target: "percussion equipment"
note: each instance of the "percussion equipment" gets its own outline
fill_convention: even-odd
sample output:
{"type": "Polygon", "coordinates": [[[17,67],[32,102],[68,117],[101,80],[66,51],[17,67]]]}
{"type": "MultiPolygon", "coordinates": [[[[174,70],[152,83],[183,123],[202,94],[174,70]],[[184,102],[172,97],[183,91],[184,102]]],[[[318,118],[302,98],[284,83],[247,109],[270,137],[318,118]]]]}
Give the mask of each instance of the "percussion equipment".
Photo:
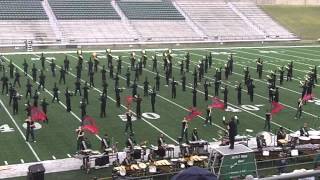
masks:
{"type": "Polygon", "coordinates": [[[320,144],[320,136],[309,136],[311,139],[311,143],[314,144],[320,144]]]}
{"type": "Polygon", "coordinates": [[[189,166],[193,166],[194,162],[195,161],[190,160],[188,161],[187,162],[188,167],[189,166]]]}
{"type": "Polygon", "coordinates": [[[308,131],[309,135],[312,136],[320,136],[320,131],[308,131]]]}
{"type": "Polygon", "coordinates": [[[288,144],[288,140],[284,139],[278,139],[278,142],[282,144],[283,145],[284,145],[288,144]]]}
{"type": "Polygon", "coordinates": [[[98,151],[92,151],[91,154],[93,155],[97,155],[102,154],[98,151]]]}
{"type": "Polygon", "coordinates": [[[310,137],[306,137],[302,136],[298,138],[299,140],[299,144],[307,144],[311,143],[311,138],[310,137]]]}
{"type": "Polygon", "coordinates": [[[131,170],[136,171],[134,170],[139,170],[140,169],[138,165],[136,164],[132,164],[130,167],[131,170]]]}
{"type": "Polygon", "coordinates": [[[125,168],[121,168],[119,172],[120,176],[125,176],[126,174],[126,169],[125,168]]]}
{"type": "Polygon", "coordinates": [[[106,153],[112,152],[112,148],[108,148],[104,150],[106,153]]]}
{"type": "Polygon", "coordinates": [[[161,157],[164,157],[166,154],[166,149],[164,147],[160,146],[159,148],[158,146],[158,150],[156,152],[157,155],[161,157]]]}
{"type": "Polygon", "coordinates": [[[86,150],[81,150],[82,155],[83,154],[86,154],[87,155],[91,153],[93,151],[90,149],[84,149],[86,150]]]}
{"type": "Polygon", "coordinates": [[[141,149],[139,148],[135,149],[133,151],[133,158],[136,159],[141,159],[141,149]]]}
{"type": "Polygon", "coordinates": [[[144,163],[138,163],[139,168],[142,169],[146,169],[147,167],[148,166],[144,163]]]}
{"type": "Polygon", "coordinates": [[[152,165],[150,165],[149,168],[149,173],[156,173],[157,171],[157,170],[156,166],[152,165]]]}
{"type": "Polygon", "coordinates": [[[185,168],[185,164],[181,163],[180,166],[181,169],[184,169],[185,168]]]}

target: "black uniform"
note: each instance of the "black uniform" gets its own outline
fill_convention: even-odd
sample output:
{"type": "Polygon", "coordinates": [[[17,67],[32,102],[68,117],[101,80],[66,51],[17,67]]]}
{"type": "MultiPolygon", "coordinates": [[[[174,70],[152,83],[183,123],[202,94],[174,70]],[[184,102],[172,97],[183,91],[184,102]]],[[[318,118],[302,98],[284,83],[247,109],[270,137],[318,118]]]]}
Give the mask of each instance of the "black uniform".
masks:
{"type": "Polygon", "coordinates": [[[66,111],[69,112],[71,111],[71,97],[72,95],[69,91],[67,87],[65,93],[66,103],[66,107],[67,107],[66,111]]]}
{"type": "Polygon", "coordinates": [[[171,88],[172,92],[171,90],[172,94],[172,98],[175,99],[176,97],[176,85],[178,85],[178,82],[175,81],[173,77],[171,84],[171,88]]]}
{"type": "Polygon", "coordinates": [[[42,69],[43,71],[45,68],[45,58],[43,53],[42,53],[40,58],[42,69]]]}
{"type": "Polygon", "coordinates": [[[54,84],[53,93],[53,97],[52,102],[53,104],[56,99],[58,103],[59,101],[59,90],[57,86],[56,87],[56,83],[54,84]]]}
{"type": "Polygon", "coordinates": [[[26,97],[27,99],[29,95],[31,98],[32,94],[32,86],[34,85],[31,84],[29,79],[27,79],[26,90],[26,97]]]}
{"type": "Polygon", "coordinates": [[[271,124],[271,122],[272,116],[270,112],[266,112],[265,116],[266,120],[265,118],[265,123],[264,130],[268,130],[266,131],[270,132],[271,124]]]}
{"type": "Polygon", "coordinates": [[[131,86],[132,90],[132,96],[138,95],[137,94],[137,88],[138,86],[135,80],[134,82],[131,86]]]}
{"type": "Polygon", "coordinates": [[[55,77],[55,73],[56,65],[52,59],[50,64],[52,75],[54,77],[55,77]]]}
{"type": "Polygon", "coordinates": [[[219,96],[219,92],[220,82],[221,81],[215,80],[214,85],[214,90],[215,96],[219,96]]]}
{"type": "Polygon", "coordinates": [[[34,134],[34,130],[35,126],[33,121],[30,120],[30,121],[25,122],[27,123],[26,136],[26,140],[28,143],[29,139],[30,134],[32,139],[33,143],[35,140],[34,134]]]}
{"type": "Polygon", "coordinates": [[[93,62],[94,60],[94,71],[97,72],[98,70],[99,61],[95,56],[93,62]]]}
{"type": "Polygon", "coordinates": [[[15,92],[12,98],[13,104],[12,102],[13,106],[13,115],[19,114],[18,113],[18,109],[19,103],[18,105],[18,100],[20,100],[20,96],[16,93],[15,92]]]}
{"type": "MultiPolygon", "coordinates": [[[[43,99],[41,103],[41,106],[43,111],[47,116],[47,106],[49,105],[46,101],[46,99],[43,99]]],[[[48,118],[46,118],[45,122],[48,123],[48,118]]]]}
{"type": "Polygon", "coordinates": [[[109,74],[110,78],[114,78],[113,71],[114,73],[114,66],[111,64],[109,67],[109,74]]]}
{"type": "Polygon", "coordinates": [[[106,72],[107,72],[105,68],[105,65],[103,65],[103,67],[101,71],[101,77],[102,81],[106,81],[106,72]]]}
{"type": "Polygon", "coordinates": [[[106,117],[106,104],[107,98],[105,94],[102,94],[100,97],[100,103],[101,101],[100,108],[100,117],[106,117]]]}
{"type": "Polygon", "coordinates": [[[155,87],[154,87],[151,92],[150,94],[151,98],[150,97],[151,100],[152,112],[155,112],[155,104],[156,92],[155,87]]]}
{"type": "Polygon", "coordinates": [[[212,108],[211,108],[208,106],[206,110],[206,119],[205,124],[208,124],[209,122],[209,125],[213,125],[212,120],[212,108]]]}
{"type": "Polygon", "coordinates": [[[15,88],[13,87],[11,83],[9,85],[9,105],[11,105],[12,99],[16,92],[15,88]]]}
{"type": "Polygon", "coordinates": [[[208,89],[210,85],[209,82],[208,84],[206,79],[205,82],[203,86],[204,86],[205,100],[206,102],[208,99],[208,93],[209,89],[208,89]]]}
{"type": "Polygon", "coordinates": [[[228,130],[229,134],[230,147],[228,148],[233,149],[234,149],[234,145],[235,137],[237,134],[237,126],[234,120],[234,118],[232,118],[232,119],[228,124],[228,128],[229,126],[228,130]]]}
{"type": "Polygon", "coordinates": [[[139,95],[139,93],[135,99],[136,103],[137,103],[136,108],[136,114],[138,119],[141,119],[141,105],[142,99],[139,95]]]}
{"type": "Polygon", "coordinates": [[[223,91],[224,95],[224,109],[227,109],[228,99],[228,89],[226,85],[223,91]]]}
{"type": "Polygon", "coordinates": [[[131,82],[130,78],[130,74],[131,76],[130,71],[128,67],[125,77],[126,75],[126,84],[127,88],[130,87],[130,80],[131,82]]]}
{"type": "Polygon", "coordinates": [[[248,93],[250,97],[250,101],[253,102],[254,91],[255,85],[254,87],[253,83],[250,83],[248,87],[248,93]]]}
{"type": "Polygon", "coordinates": [[[186,64],[185,62],[186,67],[186,71],[189,72],[190,59],[190,55],[188,51],[185,57],[186,64]]]}
{"type": "Polygon", "coordinates": [[[66,71],[62,66],[60,69],[60,75],[59,84],[60,84],[62,80],[65,85],[66,82],[65,77],[66,71]]]}
{"type": "Polygon", "coordinates": [[[148,96],[149,83],[147,78],[146,76],[144,83],[143,82],[144,86],[144,96],[148,96]]]}
{"type": "Polygon", "coordinates": [[[197,105],[197,92],[196,88],[193,88],[192,92],[193,96],[193,101],[192,99],[193,105],[193,107],[196,107],[197,105]]]}
{"type": "Polygon", "coordinates": [[[26,59],[24,59],[23,67],[24,71],[24,75],[27,76],[28,72],[28,66],[29,66],[27,62],[26,63],[26,59]]]}
{"type": "Polygon", "coordinates": [[[130,130],[130,134],[133,134],[132,125],[132,113],[130,112],[126,112],[126,121],[127,119],[126,123],[125,132],[126,134],[129,128],[130,130]]]}
{"type": "Polygon", "coordinates": [[[38,90],[40,90],[41,86],[43,91],[45,88],[45,81],[46,77],[44,73],[43,72],[42,70],[39,77],[39,83],[38,90]]]}
{"type": "Polygon", "coordinates": [[[299,99],[297,103],[297,111],[295,117],[295,119],[299,118],[300,119],[302,115],[303,100],[301,99],[299,99]]]}
{"type": "Polygon", "coordinates": [[[181,134],[181,136],[182,140],[181,138],[182,142],[184,138],[188,144],[188,124],[186,120],[183,120],[182,123],[181,134]]]}
{"type": "Polygon", "coordinates": [[[12,62],[12,60],[10,60],[10,62],[8,66],[9,66],[9,70],[10,78],[13,78],[14,76],[14,66],[12,62]]]}
{"type": "Polygon", "coordinates": [[[14,83],[13,82],[14,86],[16,86],[16,82],[20,88],[21,87],[20,80],[20,74],[16,68],[14,83]]]}
{"type": "Polygon", "coordinates": [[[85,102],[84,101],[86,100],[82,99],[82,101],[80,105],[81,113],[81,118],[83,119],[86,115],[87,114],[86,111],[86,106],[87,106],[85,102]]]}
{"type": "Polygon", "coordinates": [[[156,91],[160,91],[160,77],[158,71],[157,74],[155,78],[156,82],[156,91]]]}
{"type": "Polygon", "coordinates": [[[280,85],[284,84],[283,83],[284,77],[284,71],[283,66],[282,66],[279,71],[280,75],[280,85]]]}
{"type": "Polygon", "coordinates": [[[89,77],[89,83],[90,87],[95,87],[94,82],[94,72],[92,72],[94,71],[90,72],[89,77]]]}
{"type": "Polygon", "coordinates": [[[182,86],[182,91],[186,91],[186,76],[184,72],[181,78],[182,86]]]}
{"type": "Polygon", "coordinates": [[[69,65],[70,63],[67,57],[68,56],[65,56],[64,63],[64,69],[67,71],[69,71],[69,65]]]}
{"type": "Polygon", "coordinates": [[[89,98],[88,100],[89,92],[89,86],[88,88],[87,84],[86,82],[83,88],[83,98],[87,105],[88,103],[89,105],[89,98]]]}
{"type": "Polygon", "coordinates": [[[156,55],[155,55],[152,60],[153,62],[152,71],[155,72],[157,71],[157,59],[156,55]]]}
{"type": "Polygon", "coordinates": [[[33,67],[31,71],[32,71],[32,78],[35,83],[37,80],[37,70],[38,72],[37,68],[36,68],[34,63],[33,62],[33,67]]]}
{"type": "Polygon", "coordinates": [[[5,89],[5,93],[8,94],[8,83],[9,79],[8,78],[5,74],[6,73],[4,73],[1,79],[2,83],[2,93],[3,95],[5,89]]]}
{"type": "Polygon", "coordinates": [[[116,102],[117,107],[120,107],[121,103],[120,102],[120,92],[122,92],[122,91],[119,87],[115,87],[116,102]]]}
{"type": "Polygon", "coordinates": [[[38,105],[38,98],[39,100],[38,90],[35,90],[33,97],[34,103],[33,101],[33,106],[37,107],[38,105]]]}
{"type": "Polygon", "coordinates": [[[78,91],[81,97],[82,94],[81,93],[81,83],[79,79],[77,79],[77,81],[75,83],[75,93],[73,94],[77,95],[78,91]]]}

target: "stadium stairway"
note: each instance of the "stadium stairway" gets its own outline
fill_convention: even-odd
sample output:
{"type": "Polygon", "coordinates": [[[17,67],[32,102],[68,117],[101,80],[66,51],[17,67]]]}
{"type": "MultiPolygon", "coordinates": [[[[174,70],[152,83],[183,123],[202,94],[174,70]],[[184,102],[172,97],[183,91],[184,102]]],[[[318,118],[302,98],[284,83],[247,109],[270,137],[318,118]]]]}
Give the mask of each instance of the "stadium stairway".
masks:
{"type": "Polygon", "coordinates": [[[174,6],[180,13],[181,14],[185,17],[185,20],[188,25],[201,37],[204,39],[208,39],[208,35],[203,32],[191,19],[177,4],[175,1],[176,0],[173,0],[172,3],[174,6]]]}
{"type": "Polygon", "coordinates": [[[50,25],[51,25],[51,27],[55,34],[57,39],[61,40],[62,43],[66,42],[64,40],[65,38],[58,25],[57,19],[56,18],[48,2],[48,0],[43,0],[42,3],[42,5],[48,17],[50,25]]]}

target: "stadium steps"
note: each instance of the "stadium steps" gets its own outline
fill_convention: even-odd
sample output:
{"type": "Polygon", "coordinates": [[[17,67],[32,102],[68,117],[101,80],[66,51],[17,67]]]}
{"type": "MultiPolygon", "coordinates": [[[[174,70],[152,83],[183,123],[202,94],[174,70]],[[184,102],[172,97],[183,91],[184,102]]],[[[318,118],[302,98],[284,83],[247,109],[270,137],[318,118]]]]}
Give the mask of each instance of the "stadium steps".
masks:
{"type": "Polygon", "coordinates": [[[176,3],[175,1],[172,1],[172,3],[174,6],[179,12],[181,14],[185,17],[185,20],[188,25],[201,37],[204,39],[208,39],[208,35],[203,32],[191,19],[176,3]]]}
{"type": "Polygon", "coordinates": [[[137,40],[142,39],[142,35],[140,34],[139,33],[132,25],[128,19],[122,11],[121,9],[115,1],[112,1],[111,4],[115,10],[121,18],[121,20],[126,26],[129,32],[130,31],[134,36],[136,41],[137,40]]]}
{"type": "Polygon", "coordinates": [[[49,5],[48,0],[43,0],[42,2],[43,8],[45,11],[49,19],[49,24],[50,22],[51,27],[53,30],[57,39],[60,40],[62,41],[60,42],[64,42],[65,36],[64,38],[63,34],[60,29],[58,25],[57,19],[56,18],[50,6],[49,5]]]}

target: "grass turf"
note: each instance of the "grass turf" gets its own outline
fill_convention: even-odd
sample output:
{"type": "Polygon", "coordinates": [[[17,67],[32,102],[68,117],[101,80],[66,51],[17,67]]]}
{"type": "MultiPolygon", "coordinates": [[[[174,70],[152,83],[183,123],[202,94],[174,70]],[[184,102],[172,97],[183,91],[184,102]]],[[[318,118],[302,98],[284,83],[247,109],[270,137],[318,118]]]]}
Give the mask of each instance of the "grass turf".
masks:
{"type": "MultiPolygon", "coordinates": [[[[270,70],[274,70],[281,65],[286,65],[289,61],[294,60],[294,81],[285,83],[280,88],[280,102],[286,106],[284,110],[274,117],[272,127],[273,132],[280,126],[286,127],[289,132],[298,130],[305,121],[314,129],[319,129],[319,103],[309,103],[303,108],[306,112],[301,120],[293,120],[297,99],[300,95],[299,78],[303,79],[309,68],[319,64],[320,51],[319,47],[304,47],[302,48],[278,48],[260,49],[256,48],[244,49],[216,49],[210,51],[215,52],[214,59],[214,67],[204,76],[211,82],[216,68],[223,66],[229,54],[233,52],[235,61],[234,68],[234,74],[227,80],[223,80],[223,84],[229,85],[229,105],[234,108],[240,109],[242,112],[236,113],[214,110],[212,119],[216,126],[203,127],[203,120],[199,117],[190,122],[190,130],[197,127],[201,138],[211,141],[219,138],[219,131],[223,128],[222,116],[230,117],[235,114],[240,118],[239,135],[245,135],[245,129],[254,129],[252,136],[264,129],[264,115],[267,109],[270,109],[270,104],[267,99],[267,89],[266,80],[257,80],[257,74],[255,70],[255,59],[260,56],[264,61],[264,78],[270,70]],[[236,92],[233,85],[244,80],[242,71],[245,66],[249,66],[251,77],[255,79],[255,95],[253,103],[249,102],[249,98],[244,91],[242,99],[244,106],[238,106],[236,100],[236,92]]],[[[50,104],[48,108],[49,124],[42,124],[42,128],[36,131],[37,142],[30,144],[41,160],[52,159],[54,155],[57,159],[66,158],[68,154],[73,154],[76,149],[76,135],[74,131],[79,125],[80,110],[79,105],[81,98],[78,96],[72,97],[72,110],[74,114],[67,113],[64,107],[60,104],[51,102],[52,96],[47,92],[41,90],[40,99],[45,97],[50,104]]],[[[156,100],[156,113],[160,115],[160,119],[154,120],[145,118],[134,122],[135,135],[138,142],[146,141],[150,144],[155,144],[160,131],[165,133],[167,142],[175,144],[174,140],[179,136],[181,120],[188,113],[187,109],[192,106],[192,90],[189,84],[186,92],[181,92],[181,84],[177,89],[177,99],[171,99],[171,87],[164,86],[165,80],[161,77],[161,87],[156,100]]],[[[120,150],[125,144],[124,122],[117,116],[126,112],[125,107],[117,108],[113,99],[115,99],[113,80],[108,77],[108,89],[107,118],[99,118],[99,97],[101,89],[100,69],[95,76],[96,89],[92,88],[89,94],[89,104],[87,108],[87,113],[96,119],[100,130],[100,136],[107,132],[114,138],[114,142],[118,142],[120,150]]],[[[6,161],[10,164],[17,163],[22,159],[27,163],[36,160],[30,149],[25,143],[5,111],[1,111],[2,118],[1,123],[15,128],[15,132],[9,133],[3,133],[0,143],[5,150],[0,157],[0,165],[6,161]]],[[[68,56],[72,69],[67,76],[67,84],[57,84],[61,92],[59,96],[62,103],[65,103],[64,91],[66,87],[73,91],[75,79],[74,77],[77,60],[75,53],[48,53],[45,57],[55,57],[56,65],[62,65],[64,57],[68,56]]],[[[40,61],[30,61],[38,55],[6,55],[7,60],[12,60],[18,68],[22,68],[23,59],[27,58],[30,68],[33,62],[40,69],[40,61]]],[[[190,67],[191,71],[187,75],[187,83],[192,83],[192,70],[200,59],[209,52],[204,49],[200,50],[190,50],[192,62],[190,67]]],[[[129,64],[128,56],[130,51],[112,52],[116,56],[123,56],[123,66],[120,78],[120,87],[125,87],[124,75],[129,64]]],[[[180,82],[178,63],[187,51],[175,49],[173,75],[180,82]]],[[[153,87],[155,74],[150,66],[153,63],[149,60],[148,65],[140,79],[139,84],[141,86],[146,76],[153,87]]],[[[19,108],[20,112],[13,117],[24,133],[22,125],[25,118],[24,107],[25,97],[22,97],[19,108]]],[[[203,113],[206,107],[212,101],[204,101],[202,81],[198,89],[198,107],[203,113]]],[[[46,87],[51,93],[54,82],[58,82],[59,74],[57,70],[57,77],[53,78],[50,71],[45,71],[47,76],[46,87]]],[[[142,112],[151,112],[150,97],[143,97],[142,112]]],[[[94,149],[100,149],[99,141],[94,135],[88,135],[94,149]]],[[[24,95],[26,80],[31,77],[21,76],[22,88],[17,88],[18,92],[24,95]]],[[[131,95],[131,89],[125,89],[121,94],[121,102],[125,105],[125,96],[131,95]]],[[[12,114],[12,109],[8,104],[9,96],[1,95],[1,99],[12,114]]],[[[85,81],[89,80],[86,69],[86,62],[81,77],[85,81]]],[[[161,76],[163,76],[162,59],[158,57],[158,66],[161,76]]],[[[149,58],[156,53],[161,54],[161,52],[147,51],[149,58]]],[[[101,66],[106,64],[106,59],[101,57],[100,62],[101,66]]],[[[86,60],[90,57],[92,53],[83,53],[86,60]]],[[[318,85],[314,90],[314,94],[319,95],[318,85]]],[[[139,88],[137,92],[143,96],[143,89],[139,88]]],[[[213,87],[209,88],[209,94],[213,95],[213,87]]],[[[45,62],[48,70],[50,62],[45,62]]],[[[33,90],[38,86],[34,83],[33,90]]],[[[133,79],[133,72],[131,72],[131,79],[133,79]]],[[[140,51],[135,53],[140,56],[140,51]]],[[[219,98],[223,98],[221,92],[219,98]]],[[[133,102],[133,111],[135,107],[133,102]]]]}
{"type": "Polygon", "coordinates": [[[268,13],[272,17],[282,25],[289,29],[289,30],[297,35],[302,39],[307,40],[316,40],[320,38],[320,24],[318,20],[320,17],[320,7],[318,6],[305,6],[275,5],[277,6],[269,5],[264,5],[266,6],[262,6],[262,9],[268,13]]]}

